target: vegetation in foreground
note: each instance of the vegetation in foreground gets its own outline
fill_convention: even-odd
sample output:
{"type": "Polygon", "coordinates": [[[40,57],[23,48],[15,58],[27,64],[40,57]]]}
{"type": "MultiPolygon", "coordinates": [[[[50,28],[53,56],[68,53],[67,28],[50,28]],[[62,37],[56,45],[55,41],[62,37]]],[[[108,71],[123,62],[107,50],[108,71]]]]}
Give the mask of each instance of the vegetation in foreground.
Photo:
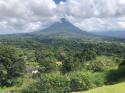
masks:
{"type": "Polygon", "coordinates": [[[11,93],[63,93],[67,93],[77,91],[84,91],[95,88],[100,87],[105,85],[117,83],[121,78],[125,77],[124,72],[125,74],[125,47],[116,43],[112,42],[102,42],[104,43],[80,40],[76,40],[54,39],[39,39],[32,41],[27,40],[21,41],[2,41],[1,45],[0,46],[0,66],[3,68],[0,68],[0,93],[8,91],[11,93]]]}
{"type": "Polygon", "coordinates": [[[25,87],[29,87],[28,86],[33,84],[36,83],[36,79],[35,81],[32,77],[32,74],[26,74],[26,75],[16,78],[15,81],[16,82],[13,86],[5,87],[5,86],[1,88],[0,89],[0,93],[14,93],[12,92],[17,93],[19,92],[20,93],[19,91],[25,88],[25,87]]]}

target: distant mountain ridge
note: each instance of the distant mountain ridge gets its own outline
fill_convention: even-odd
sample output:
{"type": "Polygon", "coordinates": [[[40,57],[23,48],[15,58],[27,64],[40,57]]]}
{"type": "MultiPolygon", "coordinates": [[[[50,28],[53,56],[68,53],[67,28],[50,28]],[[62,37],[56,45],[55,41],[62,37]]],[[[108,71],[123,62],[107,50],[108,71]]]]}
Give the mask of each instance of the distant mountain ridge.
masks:
{"type": "Polygon", "coordinates": [[[125,30],[123,31],[102,31],[98,32],[100,31],[96,32],[94,32],[92,33],[98,35],[103,36],[110,37],[121,38],[125,39],[125,30]]]}
{"type": "Polygon", "coordinates": [[[51,25],[48,27],[47,28],[32,32],[28,33],[12,34],[4,35],[0,35],[0,39],[7,39],[5,38],[14,39],[21,39],[19,38],[24,39],[37,39],[42,40],[40,39],[55,38],[75,38],[87,40],[90,39],[114,39],[112,40],[117,39],[125,39],[125,31],[113,31],[97,32],[89,32],[83,31],[77,27],[73,25],[73,24],[66,20],[67,19],[62,18],[59,22],[56,22],[51,25]]]}
{"type": "Polygon", "coordinates": [[[32,32],[26,33],[14,34],[2,35],[0,36],[0,40],[7,40],[5,39],[14,40],[25,40],[23,39],[28,40],[35,40],[50,39],[60,39],[58,38],[63,39],[83,39],[85,40],[97,38],[98,36],[88,32],[84,31],[83,31],[77,27],[72,24],[68,21],[66,19],[62,18],[59,22],[56,22],[51,25],[48,27],[47,28],[32,32]]]}

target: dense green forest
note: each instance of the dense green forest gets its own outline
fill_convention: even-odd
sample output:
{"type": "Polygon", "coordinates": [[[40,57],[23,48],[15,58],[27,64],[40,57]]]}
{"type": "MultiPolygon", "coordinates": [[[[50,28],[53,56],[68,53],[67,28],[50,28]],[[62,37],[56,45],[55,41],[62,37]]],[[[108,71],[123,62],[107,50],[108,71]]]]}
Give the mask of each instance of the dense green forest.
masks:
{"type": "Polygon", "coordinates": [[[78,39],[68,38],[70,39],[64,38],[50,38],[30,37],[31,36],[24,38],[18,37],[12,37],[0,38],[0,91],[1,91],[7,88],[10,88],[9,92],[12,93],[67,93],[77,91],[83,91],[91,89],[105,85],[113,84],[118,82],[122,80],[121,79],[125,77],[125,45],[124,40],[104,39],[99,40],[99,38],[93,39],[78,39]]]}

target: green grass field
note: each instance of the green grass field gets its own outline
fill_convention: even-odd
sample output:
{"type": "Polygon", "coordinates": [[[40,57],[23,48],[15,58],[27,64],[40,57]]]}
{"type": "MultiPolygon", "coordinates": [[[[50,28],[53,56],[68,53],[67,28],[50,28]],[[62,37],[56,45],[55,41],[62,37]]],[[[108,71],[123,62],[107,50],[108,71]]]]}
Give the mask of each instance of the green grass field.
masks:
{"type": "Polygon", "coordinates": [[[83,92],[72,92],[75,93],[125,93],[125,82],[121,83],[113,85],[112,85],[101,87],[87,91],[83,92]]]}

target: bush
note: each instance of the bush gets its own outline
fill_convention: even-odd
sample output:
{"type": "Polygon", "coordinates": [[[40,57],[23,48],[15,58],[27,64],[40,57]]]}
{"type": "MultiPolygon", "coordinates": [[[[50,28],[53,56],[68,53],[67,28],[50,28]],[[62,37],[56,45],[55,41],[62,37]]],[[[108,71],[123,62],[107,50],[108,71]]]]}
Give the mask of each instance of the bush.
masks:
{"type": "Polygon", "coordinates": [[[94,73],[86,72],[82,73],[84,72],[77,72],[79,73],[75,73],[69,76],[71,77],[70,81],[71,82],[70,85],[71,91],[78,91],[91,89],[99,86],[103,86],[105,81],[105,77],[104,74],[98,73],[92,74],[94,73]]]}
{"type": "Polygon", "coordinates": [[[95,73],[95,74],[88,72],[78,71],[76,72],[71,72],[67,74],[63,75],[59,74],[60,73],[54,74],[56,73],[43,74],[40,79],[39,79],[37,84],[29,87],[27,89],[21,90],[24,91],[20,93],[69,93],[73,91],[79,91],[91,89],[99,86],[103,86],[105,81],[105,77],[104,74],[100,73],[95,73]]]}
{"type": "Polygon", "coordinates": [[[95,72],[101,72],[105,70],[105,64],[103,62],[99,61],[96,61],[91,63],[87,66],[88,71],[89,70],[91,70],[95,72]]]}
{"type": "Polygon", "coordinates": [[[43,77],[42,75],[40,79],[39,79],[37,84],[31,87],[28,87],[28,89],[21,90],[24,91],[20,93],[68,93],[70,91],[70,87],[68,86],[70,86],[70,82],[68,78],[59,74],[44,74],[43,77]]]}
{"type": "Polygon", "coordinates": [[[114,61],[106,60],[101,60],[97,61],[93,61],[89,62],[90,63],[86,65],[87,70],[90,70],[94,72],[102,72],[107,71],[113,68],[114,67],[116,67],[116,63],[114,61]]]}

